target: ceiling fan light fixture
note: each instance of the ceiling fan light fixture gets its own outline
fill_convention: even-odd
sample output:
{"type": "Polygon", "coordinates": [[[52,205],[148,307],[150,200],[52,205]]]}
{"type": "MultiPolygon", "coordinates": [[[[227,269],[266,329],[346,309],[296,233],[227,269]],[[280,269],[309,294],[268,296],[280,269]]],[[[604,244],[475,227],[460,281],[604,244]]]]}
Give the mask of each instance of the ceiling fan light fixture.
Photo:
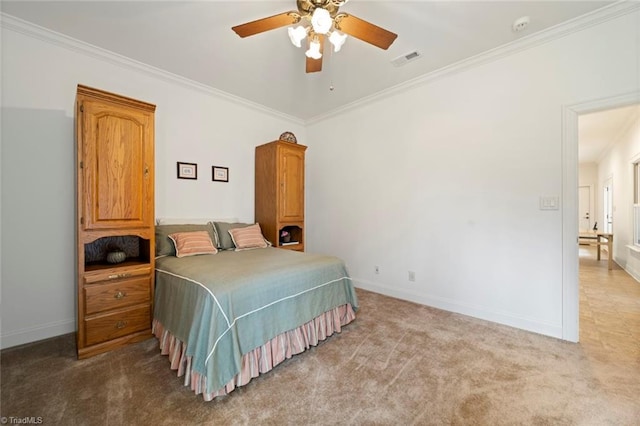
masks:
{"type": "Polygon", "coordinates": [[[289,27],[288,31],[289,37],[293,45],[297,47],[301,47],[301,42],[306,38],[307,34],[307,30],[304,26],[300,26],[294,27],[289,27]]]}
{"type": "Polygon", "coordinates": [[[312,15],[311,22],[315,33],[320,34],[326,34],[331,28],[333,24],[333,20],[330,15],[329,11],[323,8],[318,7],[314,11],[312,15]]]}
{"type": "Polygon", "coordinates": [[[315,39],[311,41],[309,45],[309,49],[305,52],[306,56],[313,59],[319,59],[322,57],[322,53],[320,51],[320,42],[316,39],[315,39]]]}
{"type": "Polygon", "coordinates": [[[329,40],[334,47],[334,52],[338,52],[344,44],[347,38],[347,35],[340,32],[336,30],[330,33],[329,40]]]}
{"type": "Polygon", "coordinates": [[[384,50],[388,49],[398,36],[394,33],[350,14],[339,12],[339,8],[349,0],[296,0],[297,11],[290,11],[259,19],[239,25],[233,26],[232,30],[241,38],[247,37],[284,27],[288,27],[288,35],[293,45],[300,48],[305,43],[306,67],[306,73],[315,73],[322,70],[322,57],[325,51],[325,35],[335,52],[340,51],[345,42],[348,35],[384,50]]]}

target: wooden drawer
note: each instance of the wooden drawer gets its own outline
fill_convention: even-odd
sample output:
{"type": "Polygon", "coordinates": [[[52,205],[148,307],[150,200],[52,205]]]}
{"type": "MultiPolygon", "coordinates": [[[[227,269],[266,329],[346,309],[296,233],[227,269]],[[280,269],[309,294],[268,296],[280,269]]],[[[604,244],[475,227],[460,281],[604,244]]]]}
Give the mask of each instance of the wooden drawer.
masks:
{"type": "Polygon", "coordinates": [[[137,266],[121,267],[114,267],[85,272],[84,277],[84,284],[91,284],[103,281],[112,281],[143,276],[149,276],[151,273],[151,267],[147,265],[142,266],[138,265],[137,266]]]}
{"type": "Polygon", "coordinates": [[[103,282],[84,286],[85,298],[85,314],[88,315],[106,311],[149,302],[150,300],[150,292],[151,278],[148,276],[145,277],[133,278],[114,282],[103,282]]]}
{"type": "Polygon", "coordinates": [[[125,309],[110,314],[95,316],[91,318],[85,318],[85,345],[91,345],[127,335],[139,331],[150,329],[151,324],[150,309],[150,305],[125,309]]]}

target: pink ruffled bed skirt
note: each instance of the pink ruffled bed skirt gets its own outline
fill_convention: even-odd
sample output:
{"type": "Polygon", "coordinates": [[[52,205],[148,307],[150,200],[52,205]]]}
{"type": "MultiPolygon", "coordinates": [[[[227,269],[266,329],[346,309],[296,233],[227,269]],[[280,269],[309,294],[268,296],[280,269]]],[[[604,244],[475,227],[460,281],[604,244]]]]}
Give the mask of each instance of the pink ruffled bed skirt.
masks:
{"type": "Polygon", "coordinates": [[[158,339],[162,355],[168,355],[172,370],[177,370],[178,377],[185,376],[184,385],[189,386],[196,394],[203,394],[204,401],[210,401],[219,396],[229,394],[237,387],[245,385],[253,378],[270,370],[286,359],[300,353],[324,340],[335,332],[340,332],[342,327],[355,319],[355,314],[350,304],[346,304],[330,310],[297,328],[283,333],[275,337],[263,345],[243,355],[241,371],[222,388],[210,393],[206,393],[206,377],[196,372],[191,370],[191,357],[185,355],[186,345],[169,332],[159,321],[153,319],[153,333],[158,339]]]}

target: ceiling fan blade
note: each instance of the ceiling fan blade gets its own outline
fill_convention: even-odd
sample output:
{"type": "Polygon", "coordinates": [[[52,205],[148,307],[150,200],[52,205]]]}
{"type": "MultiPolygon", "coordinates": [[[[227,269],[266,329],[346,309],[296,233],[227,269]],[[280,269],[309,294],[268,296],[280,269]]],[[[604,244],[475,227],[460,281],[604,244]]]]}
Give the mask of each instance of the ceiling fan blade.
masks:
{"type": "Polygon", "coordinates": [[[322,70],[322,58],[318,59],[315,59],[307,57],[306,60],[306,73],[310,73],[319,72],[322,70]]]}
{"type": "Polygon", "coordinates": [[[389,48],[389,47],[397,37],[397,34],[391,32],[352,15],[346,14],[340,14],[336,17],[337,29],[347,34],[385,50],[389,48]]]}
{"type": "MultiPolygon", "coordinates": [[[[318,59],[314,59],[306,56],[306,73],[310,73],[319,72],[322,70],[322,56],[318,59]]],[[[320,53],[323,54],[324,50],[324,37],[320,35],[319,39],[320,45],[320,53]]]]}
{"type": "Polygon", "coordinates": [[[285,12],[280,14],[232,27],[232,30],[238,34],[242,38],[278,28],[294,24],[300,21],[300,15],[295,12],[285,12]]]}

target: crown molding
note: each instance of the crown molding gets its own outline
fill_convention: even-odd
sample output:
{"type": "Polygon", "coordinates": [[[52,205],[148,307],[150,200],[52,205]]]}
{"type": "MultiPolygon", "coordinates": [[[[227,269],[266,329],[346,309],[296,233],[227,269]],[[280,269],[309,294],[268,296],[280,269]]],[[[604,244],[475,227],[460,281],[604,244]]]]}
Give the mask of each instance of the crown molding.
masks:
{"type": "Polygon", "coordinates": [[[0,28],[9,30],[54,45],[100,60],[131,70],[142,73],[157,79],[182,86],[214,97],[223,99],[260,112],[304,126],[304,120],[251,101],[214,88],[127,57],[51,30],[2,12],[0,12],[0,28]]]}
{"type": "Polygon", "coordinates": [[[101,60],[148,75],[155,78],[172,83],[241,105],[263,113],[301,125],[306,126],[329,119],[372,102],[378,101],[413,88],[428,84],[434,81],[526,50],[634,12],[640,9],[640,2],[633,0],[620,0],[620,1],[555,26],[460,61],[383,90],[327,112],[305,120],[214,88],[101,48],[4,13],[0,11],[0,27],[101,60]]]}
{"type": "Polygon", "coordinates": [[[382,100],[386,98],[419,86],[425,85],[442,78],[448,77],[455,74],[535,47],[628,14],[640,10],[640,1],[634,0],[620,0],[620,1],[588,13],[544,30],[481,53],[383,90],[322,114],[303,121],[306,126],[314,124],[355,109],[369,103],[382,100]]]}

